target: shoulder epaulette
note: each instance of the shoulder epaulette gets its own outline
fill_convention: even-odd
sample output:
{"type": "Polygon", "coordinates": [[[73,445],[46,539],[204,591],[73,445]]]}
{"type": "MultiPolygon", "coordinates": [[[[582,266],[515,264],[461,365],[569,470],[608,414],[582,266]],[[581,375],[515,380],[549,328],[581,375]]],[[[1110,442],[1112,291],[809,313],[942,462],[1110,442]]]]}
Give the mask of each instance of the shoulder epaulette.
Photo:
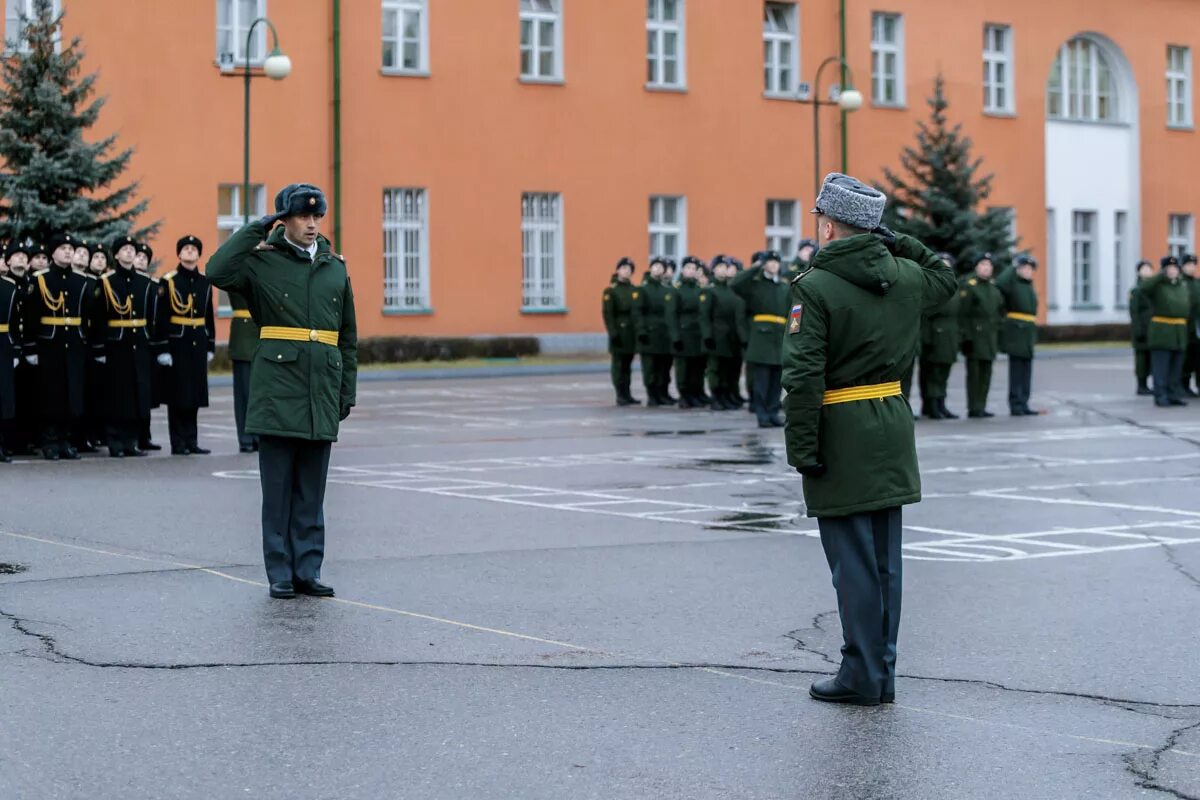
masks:
{"type": "Polygon", "coordinates": [[[15,286],[16,285],[16,281],[11,278],[7,276],[0,276],[0,280],[4,280],[7,281],[15,286]]]}
{"type": "Polygon", "coordinates": [[[176,276],[177,272],[178,271],[171,271],[164,276],[167,280],[172,279],[176,276]]]}
{"type": "Polygon", "coordinates": [[[115,274],[115,270],[110,269],[101,274],[101,278],[104,279],[108,278],[115,274]]]}
{"type": "Polygon", "coordinates": [[[253,249],[256,251],[266,251],[270,250],[272,251],[276,249],[274,246],[264,241],[257,244],[253,249]]]}
{"type": "Polygon", "coordinates": [[[345,259],[343,255],[330,251],[330,255],[331,255],[340,261],[344,263],[345,259]]]}
{"type": "Polygon", "coordinates": [[[977,280],[976,278],[972,278],[967,281],[968,285],[973,286],[977,285],[977,280]]]}
{"type": "Polygon", "coordinates": [[[50,268],[46,268],[41,270],[35,271],[34,276],[35,277],[41,276],[50,272],[50,268]]]}

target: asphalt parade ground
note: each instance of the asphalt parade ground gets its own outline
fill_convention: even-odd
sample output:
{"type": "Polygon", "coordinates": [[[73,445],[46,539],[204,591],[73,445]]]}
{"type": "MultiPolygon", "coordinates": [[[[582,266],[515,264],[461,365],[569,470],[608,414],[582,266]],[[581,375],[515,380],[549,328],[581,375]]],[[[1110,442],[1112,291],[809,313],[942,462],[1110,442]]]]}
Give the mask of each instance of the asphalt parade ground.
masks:
{"type": "MultiPolygon", "coordinates": [[[[214,455],[0,465],[0,561],[10,565],[0,583],[0,798],[1089,798],[1200,797],[1200,404],[1162,411],[1134,395],[1129,355],[1113,353],[1038,359],[1034,375],[1035,418],[1007,417],[1002,361],[991,396],[996,419],[917,423],[926,500],[905,510],[905,592],[895,705],[864,709],[822,705],[806,696],[811,680],[834,671],[841,639],[830,577],[812,520],[805,519],[799,477],[784,464],[781,431],[760,431],[747,413],[615,408],[605,374],[359,383],[359,403],[334,451],[327,502],[328,545],[323,578],[339,592],[334,600],[269,600],[261,564],[256,457],[236,454],[229,389],[219,389],[201,420],[201,441],[214,455]]],[[[952,375],[950,408],[963,410],[961,363],[952,375]]],[[[165,441],[165,413],[157,412],[156,440],[165,441]]]]}

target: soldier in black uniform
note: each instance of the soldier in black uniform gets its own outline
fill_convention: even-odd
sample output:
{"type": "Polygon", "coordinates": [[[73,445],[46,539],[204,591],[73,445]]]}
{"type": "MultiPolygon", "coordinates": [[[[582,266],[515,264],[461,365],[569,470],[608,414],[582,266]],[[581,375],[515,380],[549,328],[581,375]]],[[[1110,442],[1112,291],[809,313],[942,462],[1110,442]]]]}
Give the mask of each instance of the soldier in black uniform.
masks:
{"type": "Polygon", "coordinates": [[[212,289],[207,277],[197,269],[203,246],[201,240],[188,234],[177,241],[178,269],[166,275],[159,283],[159,293],[156,305],[156,338],[164,338],[167,367],[164,374],[164,397],[168,406],[168,418],[172,455],[208,454],[212,451],[199,447],[197,416],[199,408],[208,407],[207,368],[215,353],[215,325],[212,304],[212,289]]]}
{"type": "MultiPolygon", "coordinates": [[[[9,427],[9,434],[6,441],[6,449],[14,454],[29,455],[34,453],[39,423],[37,409],[36,367],[31,365],[22,357],[14,370],[15,416],[9,427]]],[[[18,304],[22,301],[32,280],[32,274],[29,270],[29,255],[32,248],[25,242],[15,240],[5,249],[5,260],[9,270],[9,276],[17,286],[18,304]]],[[[23,341],[23,316],[19,316],[10,326],[10,334],[19,350],[23,341]]]]}
{"type": "MultiPolygon", "coordinates": [[[[148,334],[157,355],[157,364],[151,367],[151,410],[159,407],[162,402],[164,371],[167,365],[164,358],[165,352],[161,338],[151,325],[148,334]]],[[[157,304],[159,296],[157,291],[159,282],[150,269],[153,259],[153,250],[149,244],[144,242],[135,242],[135,254],[133,264],[135,271],[149,279],[156,289],[152,294],[152,303],[157,304]]],[[[138,447],[144,451],[157,451],[163,448],[152,441],[151,426],[151,416],[149,415],[142,421],[138,436],[138,447]]],[[[156,305],[147,309],[148,317],[152,322],[157,319],[156,305]]]]}
{"type": "Polygon", "coordinates": [[[78,451],[70,443],[72,427],[78,423],[84,409],[84,382],[90,347],[83,322],[90,317],[91,306],[87,280],[71,270],[75,240],[69,234],[55,234],[49,244],[54,266],[36,272],[26,288],[23,303],[22,353],[27,363],[37,368],[37,402],[42,424],[42,452],[46,460],[79,459],[78,451]]]}
{"type": "Polygon", "coordinates": [[[0,463],[10,463],[12,459],[6,447],[6,442],[16,414],[15,369],[20,360],[19,331],[20,297],[16,283],[9,275],[7,265],[0,259],[0,463]]]}
{"type": "MultiPolygon", "coordinates": [[[[71,444],[81,453],[96,453],[103,442],[103,421],[97,388],[103,384],[104,365],[98,362],[93,358],[89,358],[85,372],[83,415],[73,430],[71,444]]],[[[87,279],[89,296],[97,284],[98,276],[90,271],[91,253],[91,246],[84,238],[76,237],[71,266],[73,272],[87,279]]],[[[92,319],[85,319],[86,337],[90,342],[96,341],[96,332],[91,331],[92,319]]]]}

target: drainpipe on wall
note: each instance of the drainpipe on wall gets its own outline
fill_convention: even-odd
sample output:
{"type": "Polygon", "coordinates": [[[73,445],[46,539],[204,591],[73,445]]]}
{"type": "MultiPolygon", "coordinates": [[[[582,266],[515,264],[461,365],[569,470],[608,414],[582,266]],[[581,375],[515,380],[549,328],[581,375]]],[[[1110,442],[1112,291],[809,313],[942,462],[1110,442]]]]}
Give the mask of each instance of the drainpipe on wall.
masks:
{"type": "Polygon", "coordinates": [[[333,176],[333,185],[332,189],[334,222],[333,231],[333,245],[336,252],[341,252],[342,208],[341,111],[341,0],[333,0],[332,37],[332,78],[333,152],[332,156],[333,176]]]}
{"type": "MultiPolygon", "coordinates": [[[[839,0],[839,55],[841,59],[840,74],[840,87],[844,88],[848,77],[846,62],[847,53],[846,48],[846,0],[839,0]]],[[[840,114],[841,150],[841,171],[849,175],[848,159],[847,112],[843,109],[840,114]]]]}

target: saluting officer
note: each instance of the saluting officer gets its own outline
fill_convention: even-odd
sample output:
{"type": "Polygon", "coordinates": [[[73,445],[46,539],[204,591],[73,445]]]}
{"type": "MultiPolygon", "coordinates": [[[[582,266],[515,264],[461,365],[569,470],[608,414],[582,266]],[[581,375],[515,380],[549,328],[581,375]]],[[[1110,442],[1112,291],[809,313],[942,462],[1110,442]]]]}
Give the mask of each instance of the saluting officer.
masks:
{"type": "MultiPolygon", "coordinates": [[[[934,420],[957,419],[958,415],[951,412],[945,405],[950,374],[957,357],[960,344],[959,315],[959,297],[957,293],[945,303],[935,309],[924,319],[921,330],[920,369],[920,385],[922,397],[922,415],[934,420]]],[[[954,270],[955,260],[949,253],[943,252],[936,254],[950,269],[954,270]]]]}
{"type": "Polygon", "coordinates": [[[1137,396],[1148,396],[1153,394],[1148,384],[1151,368],[1151,359],[1148,341],[1150,314],[1141,297],[1142,284],[1155,273],[1153,266],[1148,260],[1140,260],[1136,266],[1136,284],[1130,291],[1128,303],[1131,323],[1131,342],[1134,354],[1135,375],[1137,383],[1137,396]]]}
{"type": "Polygon", "coordinates": [[[1151,353],[1155,405],[1159,407],[1185,406],[1180,378],[1182,370],[1180,365],[1186,351],[1188,316],[1190,308],[1189,290],[1182,278],[1178,259],[1174,255],[1162,258],[1160,272],[1144,281],[1139,288],[1140,301],[1149,317],[1147,340],[1151,353]]]}
{"type": "Polygon", "coordinates": [[[669,390],[672,346],[667,318],[668,300],[674,289],[663,284],[667,259],[656,257],[651,260],[648,273],[644,276],[642,285],[631,295],[634,301],[633,315],[648,406],[653,407],[675,403],[676,399],[670,395],[669,390]]]}
{"type": "Polygon", "coordinates": [[[675,380],[680,393],[679,408],[692,408],[708,406],[709,399],[704,391],[704,374],[705,362],[700,324],[700,311],[702,291],[697,280],[697,272],[704,264],[693,256],[687,256],[682,263],[679,284],[667,303],[668,313],[667,319],[675,355],[675,380]]]}
{"type": "Polygon", "coordinates": [[[311,184],[290,184],[275,197],[275,213],[244,226],[219,248],[208,263],[207,276],[215,286],[242,294],[261,330],[252,373],[247,432],[259,434],[264,560],[272,598],[292,598],[298,593],[332,597],[334,590],[320,581],[325,535],[323,504],[331,445],[356,402],[357,338],[353,295],[346,265],[318,230],[328,207],[323,192],[311,184]]]}
{"type": "Polygon", "coordinates": [[[780,416],[783,336],[788,314],[789,286],[780,279],[780,254],[774,251],[765,253],[762,265],[743,272],[731,281],[731,288],[746,302],[746,313],[750,326],[750,335],[745,358],[752,372],[751,397],[760,428],[783,427],[784,422],[780,416]]]}
{"type": "Polygon", "coordinates": [[[637,350],[637,340],[633,316],[633,308],[638,291],[631,283],[635,265],[631,258],[624,257],[618,261],[613,283],[603,291],[602,313],[609,339],[609,352],[611,356],[611,378],[618,406],[627,406],[641,404],[631,395],[631,365],[637,350]]]}
{"type": "Polygon", "coordinates": [[[1037,319],[1038,297],[1033,281],[1034,273],[1038,266],[1037,261],[1029,255],[1020,255],[1013,264],[996,278],[996,284],[1005,298],[1005,315],[1000,334],[1001,350],[1009,355],[1009,406],[1011,416],[1038,415],[1028,404],[1031,391],[1032,367],[1037,336],[1037,319]]]}
{"type": "Polygon", "coordinates": [[[719,256],[712,262],[713,283],[701,296],[700,323],[704,349],[709,355],[714,375],[712,383],[712,407],[716,410],[734,410],[741,407],[742,403],[738,389],[741,370],[740,356],[749,334],[744,301],[728,285],[730,274],[734,269],[725,256],[719,256]]]}
{"type": "Polygon", "coordinates": [[[164,339],[168,365],[164,377],[164,395],[168,408],[168,421],[172,455],[207,454],[211,451],[198,445],[198,409],[208,406],[208,366],[215,353],[215,325],[212,304],[212,290],[208,278],[197,269],[203,247],[201,239],[188,234],[177,241],[178,268],[160,280],[160,290],[156,313],[156,329],[159,338],[164,339]]]}
{"type": "Polygon", "coordinates": [[[0,463],[12,462],[11,454],[6,448],[12,424],[16,417],[15,371],[20,359],[19,331],[20,297],[16,282],[11,278],[6,264],[0,259],[0,463]]]}
{"type": "Polygon", "coordinates": [[[966,359],[966,386],[968,418],[989,418],[995,415],[986,409],[994,363],[998,350],[998,340],[1004,304],[1003,296],[993,281],[994,267],[989,254],[984,254],[976,263],[973,276],[964,281],[959,293],[959,325],[962,342],[962,351],[966,359]]]}

